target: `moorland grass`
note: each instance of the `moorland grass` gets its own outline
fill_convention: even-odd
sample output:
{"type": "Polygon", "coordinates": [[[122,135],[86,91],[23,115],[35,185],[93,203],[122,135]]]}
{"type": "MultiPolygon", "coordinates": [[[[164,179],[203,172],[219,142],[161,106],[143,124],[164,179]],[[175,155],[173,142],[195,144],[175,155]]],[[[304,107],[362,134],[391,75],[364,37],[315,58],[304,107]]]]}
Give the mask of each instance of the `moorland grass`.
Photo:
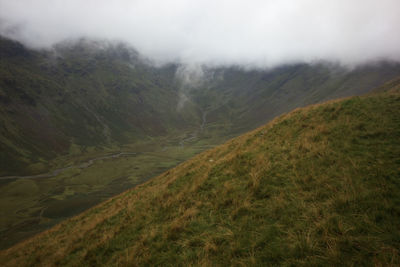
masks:
{"type": "MultiPolygon", "coordinates": [[[[94,161],[88,168],[80,168],[79,166],[90,159],[104,157],[99,151],[95,151],[62,158],[56,158],[53,163],[54,166],[76,166],[58,174],[54,177],[46,178],[20,179],[9,179],[1,180],[0,191],[0,249],[5,249],[37,233],[49,228],[62,220],[77,214],[105,200],[153,177],[204,150],[203,146],[198,146],[196,141],[182,147],[177,144],[165,143],[164,147],[148,144],[133,144],[126,147],[126,151],[134,151],[138,154],[129,155],[117,158],[111,158],[94,161]]],[[[118,150],[106,154],[118,154],[118,150]]]]}
{"type": "Polygon", "coordinates": [[[400,95],[399,90],[388,90],[387,92],[326,103],[303,108],[281,116],[264,126],[215,148],[205,152],[149,181],[115,197],[93,208],[1,253],[0,262],[3,266],[59,265],[74,266],[151,266],[155,265],[174,266],[202,265],[207,266],[238,265],[247,266],[398,266],[400,262],[400,95]]]}

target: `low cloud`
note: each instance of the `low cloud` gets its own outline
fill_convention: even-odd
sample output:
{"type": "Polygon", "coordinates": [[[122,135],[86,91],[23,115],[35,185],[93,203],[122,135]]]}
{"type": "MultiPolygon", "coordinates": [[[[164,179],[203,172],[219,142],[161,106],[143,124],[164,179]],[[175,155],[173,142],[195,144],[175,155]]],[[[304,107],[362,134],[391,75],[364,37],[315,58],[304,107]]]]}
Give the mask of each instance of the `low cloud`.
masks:
{"type": "Polygon", "coordinates": [[[248,0],[167,0],[163,1],[149,0],[84,0],[20,0],[16,1],[0,0],[0,34],[17,40],[33,48],[48,48],[59,42],[83,37],[124,42],[134,47],[141,53],[159,63],[176,62],[191,64],[255,66],[262,67],[271,67],[281,64],[300,62],[332,61],[346,65],[354,65],[371,61],[386,60],[400,61],[400,1],[396,0],[248,0]]]}

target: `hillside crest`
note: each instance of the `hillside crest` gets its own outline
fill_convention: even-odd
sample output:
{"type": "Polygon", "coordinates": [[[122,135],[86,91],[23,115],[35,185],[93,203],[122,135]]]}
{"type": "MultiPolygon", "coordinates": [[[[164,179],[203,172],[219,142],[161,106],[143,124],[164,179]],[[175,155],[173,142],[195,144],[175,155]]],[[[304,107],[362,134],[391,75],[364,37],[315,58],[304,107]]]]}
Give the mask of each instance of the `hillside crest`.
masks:
{"type": "Polygon", "coordinates": [[[201,154],[149,181],[117,196],[93,208],[1,253],[0,262],[3,266],[58,265],[177,265],[303,265],[400,265],[399,249],[400,232],[398,225],[400,218],[400,161],[400,93],[398,88],[365,96],[348,98],[298,109],[277,118],[266,125],[201,154]]]}

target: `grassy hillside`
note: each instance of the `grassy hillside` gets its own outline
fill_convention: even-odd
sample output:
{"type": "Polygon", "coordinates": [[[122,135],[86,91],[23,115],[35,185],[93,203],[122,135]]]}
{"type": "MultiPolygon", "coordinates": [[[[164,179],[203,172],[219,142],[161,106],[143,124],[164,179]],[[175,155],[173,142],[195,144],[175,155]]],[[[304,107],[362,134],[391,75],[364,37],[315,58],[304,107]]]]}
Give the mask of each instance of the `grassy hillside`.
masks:
{"type": "Polygon", "coordinates": [[[327,64],[301,64],[285,66],[269,70],[248,70],[235,67],[228,67],[191,69],[172,64],[159,67],[150,64],[133,49],[122,44],[82,40],[59,44],[51,50],[38,51],[29,49],[16,42],[0,37],[0,249],[8,247],[131,187],[148,179],[204,150],[263,124],[276,116],[295,108],[340,96],[355,95],[368,92],[377,85],[400,74],[400,64],[383,63],[346,70],[340,67],[327,64]],[[58,174],[39,177],[30,180],[3,176],[46,174],[54,172],[58,174]],[[121,152],[129,152],[131,156],[103,158],[121,152]],[[85,164],[93,159],[101,159],[86,168],[85,164]],[[56,171],[68,167],[62,173],[56,171]]]}
{"type": "Polygon", "coordinates": [[[203,153],[149,181],[115,197],[33,238],[0,253],[1,266],[35,266],[59,265],[82,266],[167,265],[181,266],[196,265],[275,265],[398,266],[400,262],[400,82],[396,81],[374,94],[326,103],[292,111],[253,131],[203,153]]]}
{"type": "Polygon", "coordinates": [[[50,51],[37,51],[31,50],[16,42],[0,37],[0,176],[39,173],[59,167],[52,159],[62,156],[83,154],[96,150],[100,153],[111,148],[117,149],[123,145],[152,140],[161,137],[189,134],[204,124],[201,137],[206,144],[217,138],[237,135],[261,125],[276,116],[292,109],[332,98],[365,93],[380,84],[400,74],[400,65],[387,63],[365,66],[350,70],[327,64],[310,65],[306,64],[291,65],[269,70],[246,70],[233,67],[203,68],[204,74],[198,82],[188,88],[175,77],[181,66],[171,65],[156,67],[148,63],[133,49],[120,44],[84,40],[60,44],[50,51]],[[178,108],[182,97],[188,99],[182,107],[178,108]]]}
{"type": "Polygon", "coordinates": [[[0,38],[0,175],[41,173],[50,168],[55,167],[50,160],[62,155],[71,154],[82,154],[94,149],[98,150],[143,141],[178,132],[191,127],[196,127],[200,121],[196,109],[189,102],[183,113],[176,113],[176,106],[179,98],[174,79],[174,68],[166,67],[157,69],[141,61],[135,51],[120,45],[98,43],[87,41],[61,45],[52,51],[36,51],[30,50],[15,42],[0,38]],[[38,168],[37,164],[42,164],[43,168],[38,168]]]}
{"type": "Polygon", "coordinates": [[[320,64],[300,64],[284,66],[269,70],[246,70],[234,67],[209,70],[208,76],[213,76],[198,90],[193,90],[189,93],[196,102],[201,104],[204,110],[210,111],[207,117],[211,129],[218,128],[218,122],[225,121],[230,127],[230,132],[242,133],[264,124],[279,115],[297,108],[336,98],[364,94],[399,75],[400,69],[397,64],[383,63],[366,66],[360,66],[351,70],[330,64],[322,63],[320,64]]]}

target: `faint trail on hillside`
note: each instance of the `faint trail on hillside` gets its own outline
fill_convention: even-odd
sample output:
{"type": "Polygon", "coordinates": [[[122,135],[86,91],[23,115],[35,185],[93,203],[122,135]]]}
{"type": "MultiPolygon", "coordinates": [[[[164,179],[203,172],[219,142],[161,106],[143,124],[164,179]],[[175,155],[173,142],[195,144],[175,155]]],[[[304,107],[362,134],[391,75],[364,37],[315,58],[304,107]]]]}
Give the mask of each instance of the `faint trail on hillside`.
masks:
{"type": "Polygon", "coordinates": [[[84,169],[89,167],[90,166],[96,161],[104,159],[114,158],[118,158],[122,156],[131,155],[137,155],[137,153],[131,152],[120,152],[120,153],[94,158],[87,161],[79,164],[61,168],[54,170],[54,171],[36,175],[20,176],[6,176],[0,177],[0,180],[13,179],[26,179],[45,178],[49,178],[57,176],[60,173],[69,169],[76,168],[84,169]]]}

